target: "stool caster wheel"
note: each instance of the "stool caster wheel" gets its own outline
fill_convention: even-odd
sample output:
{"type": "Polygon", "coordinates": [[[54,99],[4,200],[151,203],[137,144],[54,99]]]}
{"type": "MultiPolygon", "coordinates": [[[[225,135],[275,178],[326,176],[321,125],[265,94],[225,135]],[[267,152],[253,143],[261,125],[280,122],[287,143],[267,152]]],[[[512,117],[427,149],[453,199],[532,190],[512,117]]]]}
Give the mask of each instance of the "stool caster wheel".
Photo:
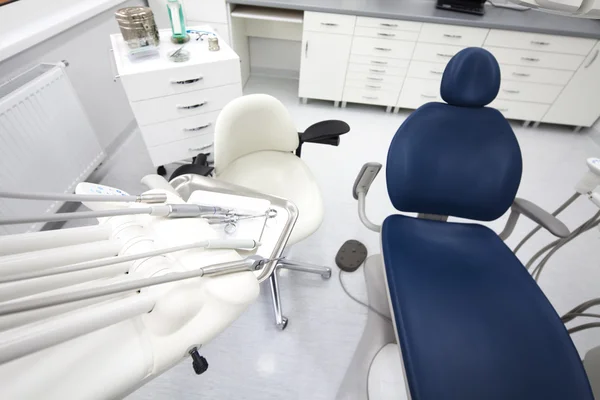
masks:
{"type": "Polygon", "coordinates": [[[196,374],[199,375],[203,374],[208,368],[209,365],[206,359],[198,353],[197,348],[195,348],[189,352],[192,358],[193,362],[192,361],[192,366],[196,374]]]}
{"type": "Polygon", "coordinates": [[[286,317],[282,317],[282,323],[277,323],[276,325],[278,329],[283,331],[286,328],[288,324],[288,319],[286,317]]]}
{"type": "Polygon", "coordinates": [[[165,176],[166,176],[167,172],[165,167],[163,166],[159,166],[156,171],[158,175],[165,176]]]}
{"type": "Polygon", "coordinates": [[[332,275],[332,273],[331,269],[328,269],[328,271],[321,274],[322,278],[325,279],[330,279],[332,275]]]}

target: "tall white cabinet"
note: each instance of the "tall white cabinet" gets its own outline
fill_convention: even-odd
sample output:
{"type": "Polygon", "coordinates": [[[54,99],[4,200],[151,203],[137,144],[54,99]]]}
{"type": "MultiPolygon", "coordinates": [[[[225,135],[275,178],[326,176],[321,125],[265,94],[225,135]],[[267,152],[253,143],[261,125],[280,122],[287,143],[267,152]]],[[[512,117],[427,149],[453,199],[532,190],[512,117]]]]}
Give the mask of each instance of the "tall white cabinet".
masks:
{"type": "Polygon", "coordinates": [[[600,117],[600,45],[596,39],[420,22],[312,12],[304,12],[302,57],[298,97],[331,100],[335,102],[371,104],[386,106],[388,111],[393,107],[415,109],[428,102],[442,101],[439,88],[445,66],[454,55],[466,47],[482,47],[493,53],[500,65],[502,78],[500,90],[496,99],[491,105],[503,113],[506,118],[536,122],[545,122],[576,126],[591,126],[600,117]]]}
{"type": "Polygon", "coordinates": [[[303,35],[299,90],[299,96],[305,99],[310,98],[330,100],[337,102],[342,101],[346,73],[352,41],[352,37],[356,17],[351,16],[317,13],[305,13],[303,35]]]}

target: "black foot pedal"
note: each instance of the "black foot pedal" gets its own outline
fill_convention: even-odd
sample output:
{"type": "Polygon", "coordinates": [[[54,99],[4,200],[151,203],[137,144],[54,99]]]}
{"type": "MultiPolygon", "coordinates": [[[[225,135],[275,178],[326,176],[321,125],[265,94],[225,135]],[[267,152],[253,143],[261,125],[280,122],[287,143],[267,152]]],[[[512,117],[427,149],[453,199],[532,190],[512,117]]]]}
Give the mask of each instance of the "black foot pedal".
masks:
{"type": "Polygon", "coordinates": [[[367,250],[363,243],[356,240],[347,240],[341,247],[335,257],[335,262],[340,269],[346,272],[355,272],[365,260],[367,256],[367,250]]]}

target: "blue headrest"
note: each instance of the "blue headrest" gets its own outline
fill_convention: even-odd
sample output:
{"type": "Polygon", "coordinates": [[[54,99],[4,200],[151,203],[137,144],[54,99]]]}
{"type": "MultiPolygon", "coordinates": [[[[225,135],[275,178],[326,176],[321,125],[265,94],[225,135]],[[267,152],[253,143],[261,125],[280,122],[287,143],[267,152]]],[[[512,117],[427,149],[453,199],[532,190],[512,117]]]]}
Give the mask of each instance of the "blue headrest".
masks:
{"type": "Polygon", "coordinates": [[[498,93],[500,85],[500,71],[498,63],[492,54],[486,50],[481,48],[466,48],[457,53],[449,62],[444,71],[441,86],[441,97],[449,104],[464,107],[482,107],[492,102],[498,93]]]}
{"type": "Polygon", "coordinates": [[[465,49],[457,54],[450,62],[444,74],[442,85],[442,94],[445,100],[455,105],[439,103],[428,103],[413,112],[398,129],[390,146],[387,159],[386,174],[388,194],[395,208],[400,211],[444,215],[487,221],[497,219],[505,213],[513,202],[521,180],[522,162],[520,148],[511,127],[501,113],[492,108],[472,106],[476,104],[482,105],[492,100],[498,89],[498,64],[489,52],[479,49],[465,49]],[[450,83],[458,85],[456,96],[450,89],[450,83]],[[485,81],[485,77],[495,82],[485,81]],[[461,102],[467,105],[456,106],[461,102]]]}

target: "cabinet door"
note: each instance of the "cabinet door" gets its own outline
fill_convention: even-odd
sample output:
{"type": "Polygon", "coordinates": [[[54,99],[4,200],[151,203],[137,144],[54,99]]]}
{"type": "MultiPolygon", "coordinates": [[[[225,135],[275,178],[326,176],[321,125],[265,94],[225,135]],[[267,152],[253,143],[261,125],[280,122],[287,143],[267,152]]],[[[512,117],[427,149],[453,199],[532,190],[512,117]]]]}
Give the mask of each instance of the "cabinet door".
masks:
{"type": "Polygon", "coordinates": [[[553,104],[542,120],[543,122],[590,127],[600,115],[600,44],[597,43],[589,54],[553,104]]]}
{"type": "Polygon", "coordinates": [[[304,31],[303,35],[299,90],[299,97],[338,101],[342,100],[343,90],[352,41],[352,36],[346,35],[312,32],[304,31]]]}

